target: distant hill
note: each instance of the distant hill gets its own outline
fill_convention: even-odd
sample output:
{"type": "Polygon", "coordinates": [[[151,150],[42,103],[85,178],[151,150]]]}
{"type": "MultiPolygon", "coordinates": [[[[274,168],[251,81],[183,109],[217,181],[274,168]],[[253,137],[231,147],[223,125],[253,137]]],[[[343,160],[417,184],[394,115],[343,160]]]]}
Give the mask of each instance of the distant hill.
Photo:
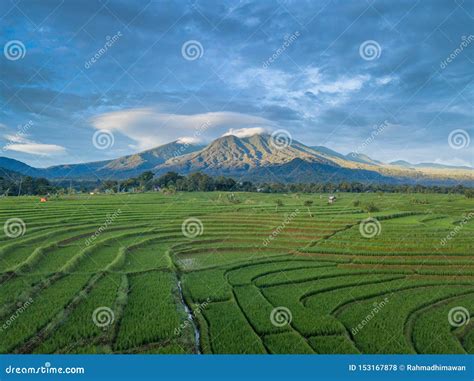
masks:
{"type": "Polygon", "coordinates": [[[0,157],[0,168],[10,171],[29,176],[36,177],[41,176],[41,169],[37,169],[30,166],[20,161],[13,159],[5,157],[0,157]]]}
{"type": "Polygon", "coordinates": [[[78,164],[71,164],[59,165],[46,168],[34,168],[16,160],[3,157],[0,157],[0,167],[16,171],[25,175],[40,177],[45,177],[51,179],[83,179],[88,180],[119,179],[123,179],[135,176],[147,170],[153,170],[157,166],[164,163],[171,158],[202,149],[202,146],[182,143],[175,141],[143,152],[118,158],[111,160],[78,164]]]}
{"type": "Polygon", "coordinates": [[[13,171],[0,167],[0,179],[2,178],[11,181],[18,181],[23,175],[17,172],[13,171]]]}
{"type": "Polygon", "coordinates": [[[453,166],[435,163],[428,163],[430,162],[423,163],[413,164],[403,160],[399,160],[397,161],[390,162],[391,166],[392,165],[408,168],[425,168],[446,169],[453,169],[468,170],[473,170],[473,168],[465,166],[453,166]]]}
{"type": "Polygon", "coordinates": [[[352,161],[360,163],[368,164],[373,165],[383,165],[383,163],[379,161],[375,160],[364,154],[353,152],[351,152],[345,156],[346,159],[352,161]]]}
{"type": "Polygon", "coordinates": [[[355,181],[367,183],[390,183],[397,184],[404,183],[411,184],[416,183],[428,185],[447,185],[462,184],[474,186],[474,169],[467,167],[453,167],[430,163],[413,164],[403,161],[398,161],[386,164],[359,153],[342,154],[323,146],[309,147],[294,139],[289,146],[279,146],[274,143],[271,136],[267,134],[257,134],[252,136],[241,138],[231,135],[220,137],[206,146],[187,144],[176,141],[145,151],[111,160],[79,164],[58,165],[47,168],[34,168],[14,159],[0,158],[0,167],[26,175],[58,180],[72,179],[77,180],[92,180],[123,179],[136,176],[146,171],[151,171],[158,175],[173,171],[184,174],[200,171],[212,175],[223,175],[246,180],[264,182],[326,182],[355,181]]]}

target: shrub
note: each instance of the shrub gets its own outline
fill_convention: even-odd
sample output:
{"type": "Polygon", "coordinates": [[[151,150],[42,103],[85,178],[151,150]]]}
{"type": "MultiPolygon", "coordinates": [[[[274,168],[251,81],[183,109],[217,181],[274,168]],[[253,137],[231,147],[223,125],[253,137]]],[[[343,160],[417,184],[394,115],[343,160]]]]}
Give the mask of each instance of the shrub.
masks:
{"type": "Polygon", "coordinates": [[[364,206],[364,210],[367,212],[377,212],[381,210],[373,203],[371,202],[369,203],[368,203],[364,206]]]}

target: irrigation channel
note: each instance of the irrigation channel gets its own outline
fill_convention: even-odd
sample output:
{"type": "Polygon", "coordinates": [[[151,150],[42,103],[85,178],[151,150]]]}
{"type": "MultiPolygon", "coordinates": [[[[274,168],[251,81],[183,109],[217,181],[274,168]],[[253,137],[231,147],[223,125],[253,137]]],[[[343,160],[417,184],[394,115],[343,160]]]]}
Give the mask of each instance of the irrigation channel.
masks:
{"type": "Polygon", "coordinates": [[[188,321],[190,322],[194,333],[195,345],[195,350],[197,354],[201,354],[200,345],[200,332],[197,324],[196,324],[192,310],[186,302],[183,294],[181,281],[179,280],[177,281],[178,289],[181,302],[184,307],[185,311],[186,312],[188,321]]]}

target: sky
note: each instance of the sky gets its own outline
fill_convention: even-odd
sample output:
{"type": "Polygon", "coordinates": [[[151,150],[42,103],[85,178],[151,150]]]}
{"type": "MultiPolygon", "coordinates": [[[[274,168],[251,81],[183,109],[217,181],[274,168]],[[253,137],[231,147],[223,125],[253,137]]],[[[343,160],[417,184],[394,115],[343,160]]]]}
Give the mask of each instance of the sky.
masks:
{"type": "Polygon", "coordinates": [[[355,151],[385,162],[400,160],[474,166],[474,110],[474,0],[346,1],[319,0],[305,1],[94,1],[50,0],[36,1],[2,0],[0,4],[0,88],[0,155],[20,160],[36,167],[110,159],[155,147],[175,140],[204,144],[227,133],[241,136],[283,130],[295,140],[311,146],[322,145],[345,154],[355,151]]]}

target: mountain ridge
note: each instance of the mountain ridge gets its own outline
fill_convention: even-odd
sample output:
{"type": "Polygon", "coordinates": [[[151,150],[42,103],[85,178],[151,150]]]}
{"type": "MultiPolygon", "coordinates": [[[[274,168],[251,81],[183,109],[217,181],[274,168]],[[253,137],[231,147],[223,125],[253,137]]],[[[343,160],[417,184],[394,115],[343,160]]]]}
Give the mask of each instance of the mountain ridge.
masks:
{"type": "Polygon", "coordinates": [[[114,159],[87,163],[58,165],[45,168],[35,168],[14,159],[0,157],[0,167],[33,177],[44,177],[50,179],[69,179],[94,180],[123,179],[136,176],[145,171],[151,171],[158,175],[173,171],[183,174],[199,171],[213,175],[225,175],[248,180],[291,182],[327,182],[336,178],[341,181],[384,182],[402,183],[453,184],[462,183],[474,186],[474,169],[467,167],[453,167],[430,163],[411,164],[405,161],[398,161],[387,163],[375,160],[364,154],[356,153],[342,154],[323,146],[307,146],[295,140],[288,142],[275,142],[270,134],[256,134],[241,138],[234,135],[227,135],[216,139],[206,146],[202,146],[175,141],[144,151],[114,159]]]}

